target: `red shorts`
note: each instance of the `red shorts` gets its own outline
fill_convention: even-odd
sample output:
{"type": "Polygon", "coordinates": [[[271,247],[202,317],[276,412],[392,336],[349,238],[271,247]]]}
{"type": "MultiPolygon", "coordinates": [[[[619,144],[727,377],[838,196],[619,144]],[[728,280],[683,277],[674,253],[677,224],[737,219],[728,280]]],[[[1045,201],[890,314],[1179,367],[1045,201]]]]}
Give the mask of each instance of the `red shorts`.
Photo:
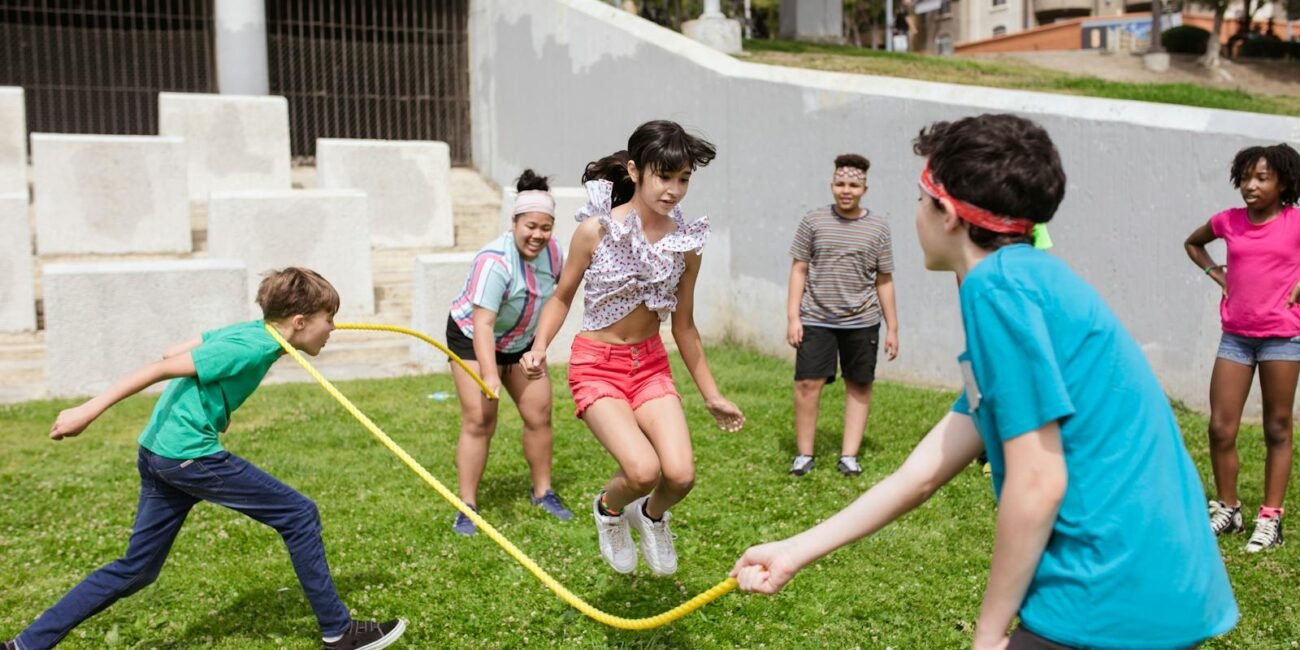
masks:
{"type": "Polygon", "coordinates": [[[611,345],[580,336],[574,338],[569,361],[568,381],[576,406],[576,416],[581,418],[586,409],[599,399],[612,398],[628,402],[633,410],[651,400],[670,395],[681,399],[674,385],[667,353],[659,334],[633,345],[611,345]]]}

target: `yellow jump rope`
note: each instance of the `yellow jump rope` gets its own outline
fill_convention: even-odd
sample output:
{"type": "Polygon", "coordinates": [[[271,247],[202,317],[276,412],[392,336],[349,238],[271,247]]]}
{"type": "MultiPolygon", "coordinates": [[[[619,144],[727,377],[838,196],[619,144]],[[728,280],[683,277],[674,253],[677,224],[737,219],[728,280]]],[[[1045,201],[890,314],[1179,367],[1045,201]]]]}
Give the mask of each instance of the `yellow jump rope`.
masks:
{"type": "MultiPolygon", "coordinates": [[[[671,623],[691,613],[734,589],[738,583],[730,577],[672,609],[657,615],[643,618],[627,618],[613,615],[596,608],[566,588],[519,549],[426,470],[376,425],[284,339],[273,326],[267,324],[266,329],[282,348],[349,413],[377,439],[441,496],[467,517],[490,538],[562,600],[588,617],[611,627],[627,630],[648,630],[671,623]]],[[[484,393],[493,399],[497,399],[481,378],[455,354],[442,344],[418,332],[401,327],[375,324],[338,324],[335,329],[383,331],[405,334],[419,339],[437,348],[473,377],[484,393]]]]}

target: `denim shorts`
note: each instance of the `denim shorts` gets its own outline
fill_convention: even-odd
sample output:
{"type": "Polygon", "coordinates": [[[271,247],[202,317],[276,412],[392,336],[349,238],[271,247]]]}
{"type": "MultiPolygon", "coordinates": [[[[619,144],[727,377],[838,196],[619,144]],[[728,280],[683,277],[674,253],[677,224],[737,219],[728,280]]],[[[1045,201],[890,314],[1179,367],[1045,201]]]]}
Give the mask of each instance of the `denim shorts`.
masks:
{"type": "Polygon", "coordinates": [[[1292,337],[1250,337],[1224,332],[1216,357],[1253,367],[1259,362],[1272,361],[1300,361],[1300,336],[1292,337]]]}

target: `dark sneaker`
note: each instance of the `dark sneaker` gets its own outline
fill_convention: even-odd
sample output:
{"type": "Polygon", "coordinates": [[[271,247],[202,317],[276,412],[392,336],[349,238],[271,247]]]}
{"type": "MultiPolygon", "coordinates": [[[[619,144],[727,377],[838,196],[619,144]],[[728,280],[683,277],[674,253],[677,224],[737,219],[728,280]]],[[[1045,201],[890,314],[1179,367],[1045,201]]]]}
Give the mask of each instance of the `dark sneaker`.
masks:
{"type": "Polygon", "coordinates": [[[377,650],[387,647],[396,641],[405,631],[407,623],[403,618],[381,623],[365,621],[353,621],[350,627],[339,640],[331,642],[324,642],[323,646],[324,650],[377,650]]]}
{"type": "Polygon", "coordinates": [[[862,469],[859,464],[857,458],[853,456],[842,456],[837,464],[837,468],[844,476],[849,477],[857,476],[862,473],[862,469]]]}
{"type": "Polygon", "coordinates": [[[1209,500],[1209,514],[1211,529],[1216,536],[1244,532],[1245,528],[1240,505],[1228,507],[1224,502],[1216,500],[1209,500]]]}
{"type": "Polygon", "coordinates": [[[18,650],[18,648],[16,640],[11,640],[5,642],[3,646],[3,650],[18,650]]]}
{"type": "Polygon", "coordinates": [[[1245,551],[1251,553],[1259,552],[1265,549],[1281,546],[1284,542],[1283,535],[1283,515],[1272,517],[1260,517],[1255,520],[1255,529],[1245,547],[1245,551]]]}
{"type": "Polygon", "coordinates": [[[815,464],[815,460],[812,455],[796,455],[789,471],[790,475],[798,477],[804,476],[814,468],[815,464]]]}
{"type": "Polygon", "coordinates": [[[573,517],[573,513],[565,505],[557,494],[552,490],[547,490],[542,497],[535,497],[530,494],[530,500],[532,504],[540,507],[553,516],[562,521],[568,521],[573,517]]]}
{"type": "MultiPolygon", "coordinates": [[[[473,522],[463,513],[458,511],[455,521],[453,525],[453,530],[456,534],[464,536],[472,536],[476,534],[477,530],[473,522]]],[[[467,504],[470,509],[477,513],[479,512],[475,506],[471,504],[467,504]]]]}

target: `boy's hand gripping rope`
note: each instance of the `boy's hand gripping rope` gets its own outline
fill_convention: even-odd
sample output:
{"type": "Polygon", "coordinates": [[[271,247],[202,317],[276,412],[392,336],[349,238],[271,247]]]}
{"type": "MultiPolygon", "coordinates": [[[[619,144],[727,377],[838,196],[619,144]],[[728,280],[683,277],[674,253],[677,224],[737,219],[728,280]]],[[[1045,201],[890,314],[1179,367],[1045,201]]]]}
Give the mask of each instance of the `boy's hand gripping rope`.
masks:
{"type": "MultiPolygon", "coordinates": [[[[736,580],[730,577],[673,609],[654,616],[633,619],[612,615],[594,607],[564,587],[440,482],[398,445],[313,367],[296,349],[289,345],[273,326],[267,324],[266,329],[279,345],[341,405],[377,439],[440,495],[468,518],[491,539],[566,603],[592,619],[609,626],[626,630],[648,630],[671,623],[700,608],[737,587],[736,580]]],[[[489,398],[496,399],[481,378],[457,356],[440,343],[418,332],[397,326],[366,324],[338,324],[335,329],[387,331],[406,334],[420,339],[438,348],[470,374],[489,398]]]]}

